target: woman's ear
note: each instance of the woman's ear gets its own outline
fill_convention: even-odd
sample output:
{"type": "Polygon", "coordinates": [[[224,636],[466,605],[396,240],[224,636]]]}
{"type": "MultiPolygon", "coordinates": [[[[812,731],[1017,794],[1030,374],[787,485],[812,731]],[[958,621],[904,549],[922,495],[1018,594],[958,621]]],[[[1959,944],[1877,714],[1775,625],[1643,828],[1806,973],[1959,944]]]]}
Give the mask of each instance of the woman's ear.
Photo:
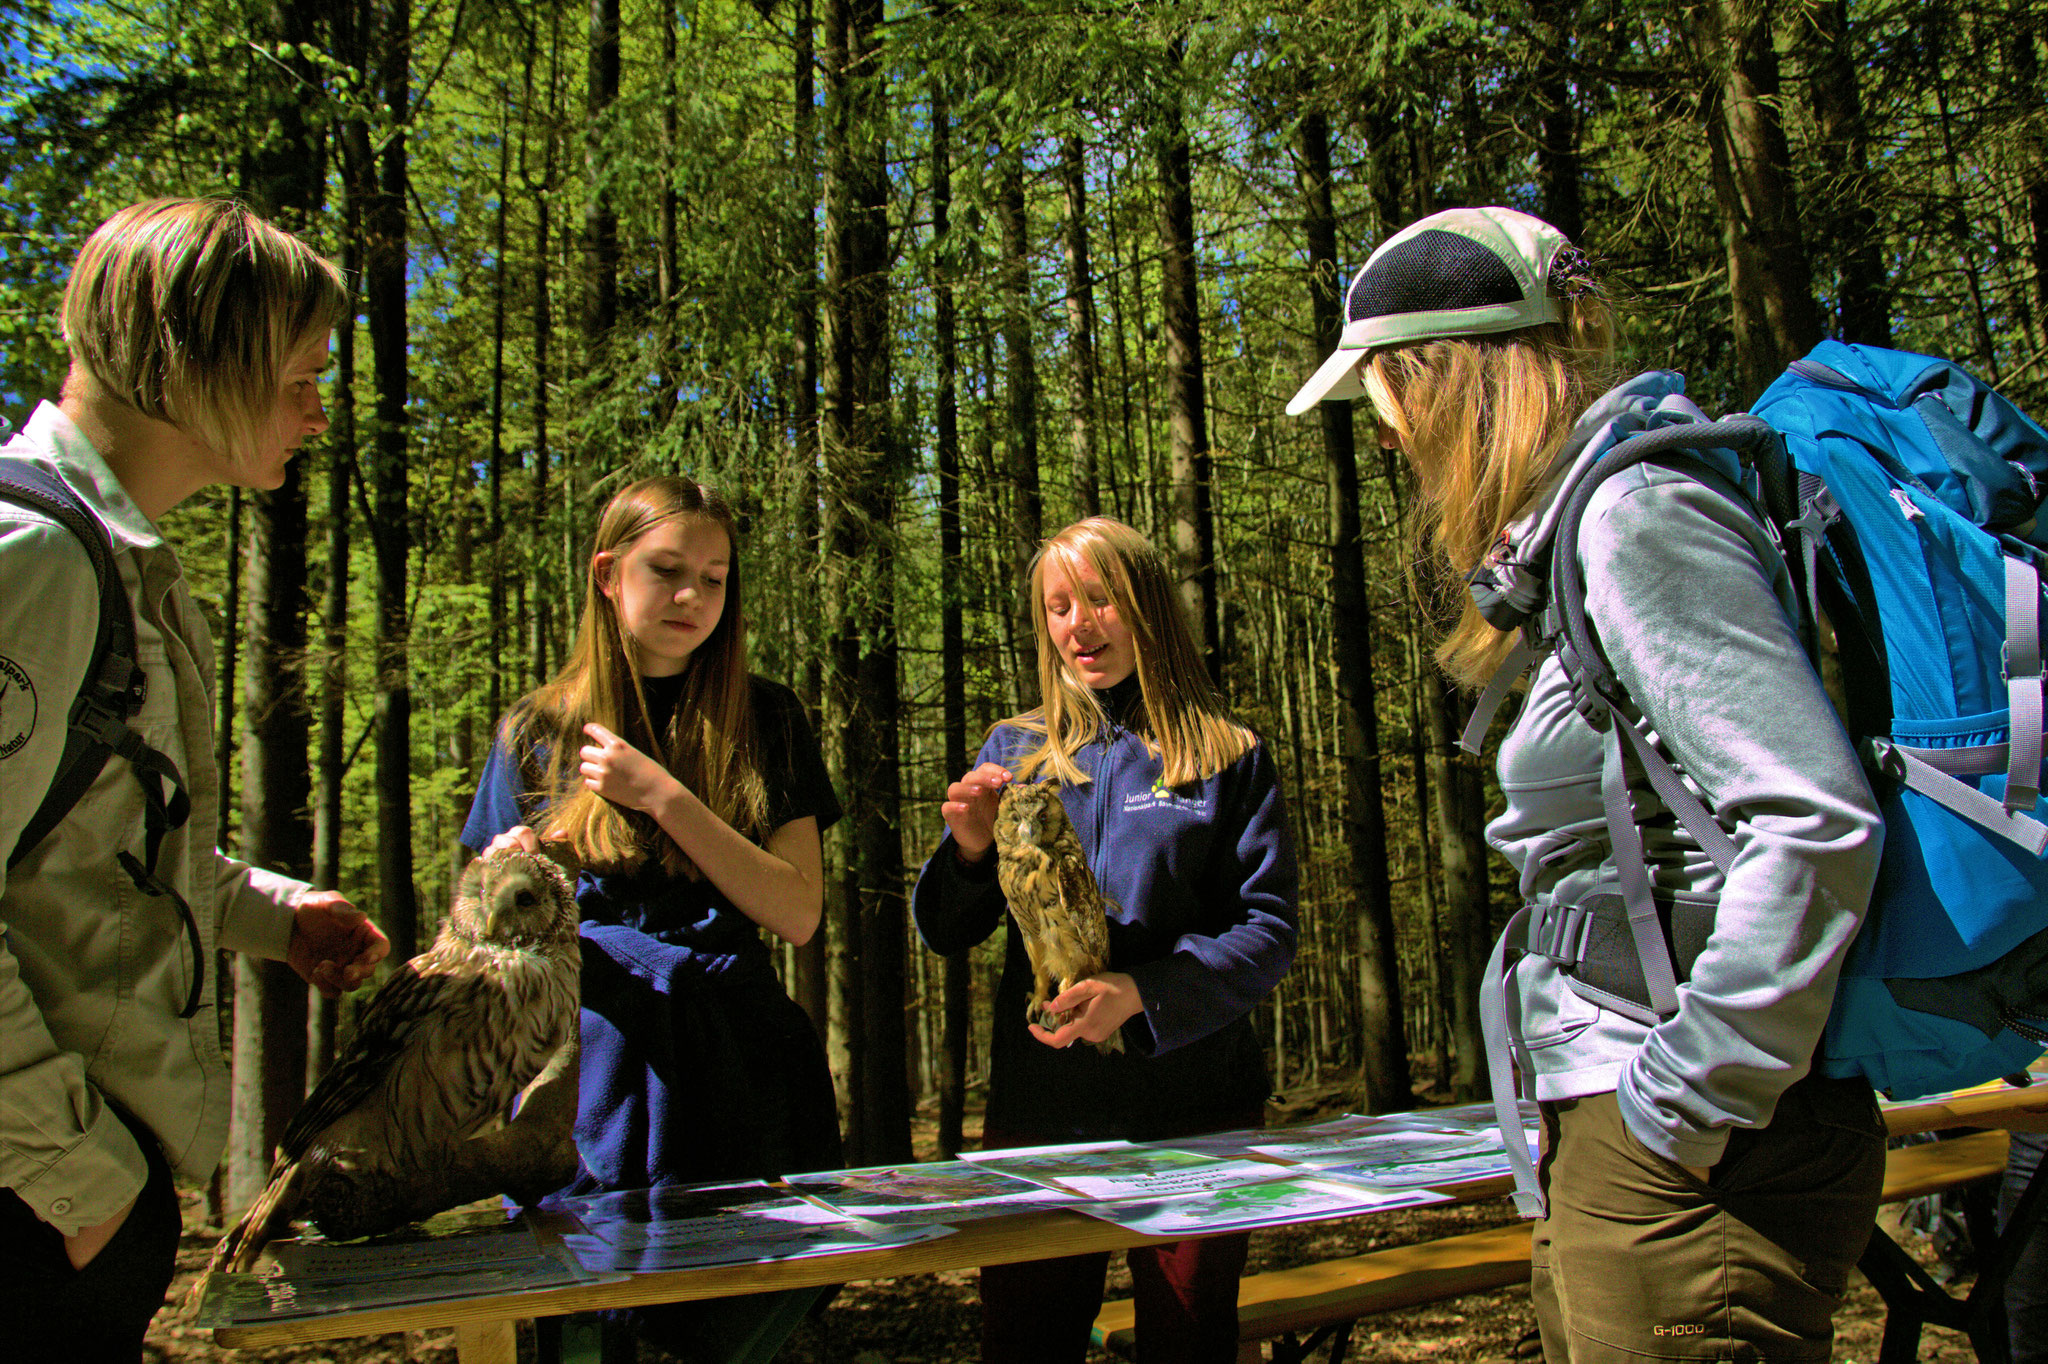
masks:
{"type": "Polygon", "coordinates": [[[617,590],[616,570],[617,558],[616,554],[610,551],[599,551],[594,554],[591,561],[591,568],[593,579],[601,592],[608,597],[614,597],[617,590]]]}

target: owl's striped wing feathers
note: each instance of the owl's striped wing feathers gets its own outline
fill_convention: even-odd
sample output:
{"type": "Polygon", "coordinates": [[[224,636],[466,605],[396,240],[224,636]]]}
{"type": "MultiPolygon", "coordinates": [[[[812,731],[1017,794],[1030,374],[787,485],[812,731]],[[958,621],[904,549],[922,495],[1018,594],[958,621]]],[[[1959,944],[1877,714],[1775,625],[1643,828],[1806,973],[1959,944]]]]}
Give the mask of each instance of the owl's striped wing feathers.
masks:
{"type": "Polygon", "coordinates": [[[344,1056],[324,1075],[285,1129],[276,1154],[280,1161],[300,1158],[324,1129],[360,1105],[389,1075],[392,1067],[404,1056],[420,1029],[438,1027],[455,981],[444,973],[422,971],[423,956],[408,962],[388,979],[362,1013],[344,1056]]]}

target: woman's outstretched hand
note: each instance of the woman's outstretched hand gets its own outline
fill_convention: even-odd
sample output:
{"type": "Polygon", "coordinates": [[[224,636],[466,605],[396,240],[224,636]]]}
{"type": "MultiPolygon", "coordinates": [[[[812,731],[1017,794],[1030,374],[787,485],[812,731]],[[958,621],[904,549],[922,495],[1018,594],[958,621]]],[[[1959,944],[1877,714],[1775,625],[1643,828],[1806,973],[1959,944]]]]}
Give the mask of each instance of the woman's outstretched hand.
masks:
{"type": "Polygon", "coordinates": [[[988,855],[994,840],[993,824],[1002,787],[1012,780],[1012,774],[996,763],[983,763],[949,786],[940,812],[953,836],[959,857],[966,863],[981,863],[988,855]]]}
{"type": "Polygon", "coordinates": [[[601,725],[594,722],[584,725],[584,732],[593,742],[580,749],[582,783],[589,789],[622,807],[654,814],[682,789],[681,783],[661,765],[601,725]]]}

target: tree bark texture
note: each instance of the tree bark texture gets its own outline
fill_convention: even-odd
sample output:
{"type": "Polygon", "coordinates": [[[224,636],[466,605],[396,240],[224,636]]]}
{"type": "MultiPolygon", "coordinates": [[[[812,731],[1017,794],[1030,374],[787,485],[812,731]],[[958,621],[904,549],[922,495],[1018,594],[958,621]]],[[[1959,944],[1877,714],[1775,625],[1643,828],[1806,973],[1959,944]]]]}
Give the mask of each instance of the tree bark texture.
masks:
{"type": "Polygon", "coordinates": [[[1429,731],[1429,779],[1435,804],[1445,895],[1446,954],[1449,966],[1455,1059],[1451,1090],[1460,1101],[1482,1097],[1488,1088],[1484,1045],[1479,1023],[1479,1005],[1485,967],[1491,948],[1489,849],[1484,840],[1485,791],[1477,761],[1459,751],[1458,739],[1466,717],[1466,706],[1455,688],[1424,659],[1425,716],[1429,731]]]}
{"type": "Polygon", "coordinates": [[[909,1157],[909,1098],[905,1077],[905,911],[900,799],[893,544],[896,480],[889,413],[888,186],[884,132],[885,90],[879,52],[882,0],[830,0],[828,15],[826,156],[828,169],[821,423],[827,510],[826,532],[835,618],[831,689],[849,810],[846,965],[858,988],[859,1007],[847,1012],[860,1037],[848,1039],[853,1130],[847,1133],[850,1160],[889,1162],[909,1157]]]}
{"type": "MultiPolygon", "coordinates": [[[[795,278],[793,356],[795,376],[793,412],[795,454],[800,492],[798,519],[802,541],[815,564],[819,557],[819,397],[818,236],[814,206],[818,201],[814,7],[811,0],[795,0],[793,72],[795,192],[793,274],[795,278]]],[[[828,913],[811,939],[795,952],[793,994],[822,1037],[829,1030],[829,945],[840,924],[828,913]]],[[[818,650],[806,651],[803,697],[815,720],[823,690],[823,669],[818,650]]]]}
{"type": "Polygon", "coordinates": [[[1578,23],[1579,0],[1536,0],[1531,11],[1537,22],[1539,47],[1538,100],[1541,111],[1541,138],[1536,152],[1537,176],[1542,196],[1542,216],[1575,244],[1584,240],[1583,163],[1579,143],[1579,104],[1572,85],[1572,34],[1578,23]]]}
{"type": "Polygon", "coordinates": [[[1190,144],[1182,114],[1179,75],[1185,43],[1176,38],[1169,49],[1170,85],[1165,94],[1157,136],[1160,174],[1159,219],[1162,254],[1162,311],[1165,338],[1168,414],[1171,442],[1172,555],[1180,575],[1182,601],[1212,679],[1222,679],[1211,490],[1210,457],[1196,254],[1190,144]]]}
{"type": "Polygon", "coordinates": [[[585,273],[583,332],[587,362],[595,362],[617,321],[619,253],[618,222],[609,189],[604,141],[612,105],[618,100],[621,73],[620,0],[589,0],[585,154],[588,195],[585,206],[584,243],[585,273]]]}
{"type": "MultiPolygon", "coordinates": [[[[1811,106],[1815,121],[1814,151],[1823,163],[1823,206],[1816,233],[1833,252],[1838,279],[1838,336],[1846,342],[1890,346],[1890,278],[1886,269],[1869,165],[1869,136],[1853,53],[1846,0],[1810,0],[1801,18],[1811,106]]],[[[2031,54],[2032,38],[2024,45],[2031,54]]]]}
{"type": "MultiPolygon", "coordinates": [[[[950,260],[951,164],[950,107],[943,85],[933,95],[931,114],[931,157],[934,257],[934,316],[938,369],[936,432],[941,612],[941,778],[950,782],[967,771],[966,669],[963,597],[966,587],[962,556],[958,415],[957,307],[950,260]]],[[[938,1072],[938,1143],[941,1155],[950,1158],[962,1150],[970,1012],[969,953],[961,952],[945,958],[938,1072]]],[[[941,20],[950,6],[941,0],[935,11],[941,20]]]]}
{"type": "MultiPolygon", "coordinates": [[[[307,493],[304,457],[291,460],[280,487],[252,493],[246,576],[246,668],[243,673],[239,853],[249,863],[304,879],[312,876],[311,737],[305,668],[307,635],[307,493]]],[[[306,1093],[308,990],[288,964],[236,957],[229,1198],[239,1206],[260,1192],[272,1150],[306,1093]]],[[[299,50],[316,36],[318,9],[304,0],[268,4],[262,18],[269,38],[291,54],[264,66],[267,137],[253,141],[242,156],[242,191],[256,212],[290,230],[305,230],[324,202],[325,130],[305,117],[318,77],[299,50]]]]}
{"type": "Polygon", "coordinates": [[[1722,220],[1735,329],[1737,369],[1746,399],[1758,396],[1790,360],[1800,357],[1822,338],[1820,315],[1812,294],[1811,273],[1779,106],[1779,66],[1773,39],[1773,10],[1758,0],[1715,0],[1696,9],[1699,20],[1693,31],[1705,84],[1701,103],[1716,197],[1722,220]]]}
{"type": "Polygon", "coordinates": [[[1099,369],[1095,342],[1096,323],[1087,215],[1085,146],[1079,134],[1069,134],[1061,141],[1060,176],[1063,192],[1064,247],[1073,489],[1077,516],[1090,517],[1100,514],[1096,409],[1099,369]]]}
{"type": "Polygon", "coordinates": [[[376,390],[370,454],[370,496],[376,515],[371,530],[376,567],[377,601],[376,765],[380,919],[397,961],[405,961],[418,952],[418,905],[412,874],[413,832],[410,787],[410,689],[407,584],[410,529],[406,417],[408,384],[406,272],[408,221],[405,123],[410,97],[410,0],[377,0],[376,81],[393,119],[376,166],[374,186],[364,198],[366,310],[376,390]]]}
{"type": "MultiPolygon", "coordinates": [[[[1355,921],[1359,945],[1357,979],[1362,1026],[1362,1100],[1370,1112],[1397,1111],[1413,1104],[1387,846],[1375,685],[1372,670],[1372,618],[1364,565],[1353,413],[1348,399],[1318,404],[1326,466],[1330,537],[1331,633],[1337,673],[1339,758],[1344,780],[1344,833],[1357,895],[1355,921]]],[[[1338,271],[1328,122],[1320,111],[1305,115],[1297,137],[1312,311],[1319,355],[1333,350],[1340,335],[1342,279],[1338,271]]]]}
{"type": "Polygon", "coordinates": [[[1035,642],[1029,606],[1022,599],[1021,585],[1028,580],[1028,566],[1045,534],[1038,445],[1037,380],[1032,332],[1030,237],[1026,199],[1023,150],[1020,143],[1001,153],[996,207],[1002,238],[1009,475],[1012,497],[1012,577],[1019,585],[1015,665],[1021,678],[1035,677],[1035,642]]]}

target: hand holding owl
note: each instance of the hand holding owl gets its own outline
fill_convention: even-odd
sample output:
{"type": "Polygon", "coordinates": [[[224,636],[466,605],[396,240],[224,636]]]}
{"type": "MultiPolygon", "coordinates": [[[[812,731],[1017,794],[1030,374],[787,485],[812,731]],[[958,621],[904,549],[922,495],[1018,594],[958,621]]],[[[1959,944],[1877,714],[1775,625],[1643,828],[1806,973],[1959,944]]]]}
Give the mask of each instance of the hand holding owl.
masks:
{"type": "Polygon", "coordinates": [[[1107,971],[1075,982],[1048,1002],[1045,1009],[1056,1017],[1066,1019],[1053,1031],[1032,1022],[1027,1025],[1033,1037],[1053,1049],[1070,1046],[1076,1041],[1088,1042],[1105,1051],[1121,1050],[1120,1030],[1123,1023],[1143,1010],[1143,1000],[1135,979],[1126,973],[1107,971]],[[1102,1045],[1115,1039],[1114,1045],[1102,1045]]]}

